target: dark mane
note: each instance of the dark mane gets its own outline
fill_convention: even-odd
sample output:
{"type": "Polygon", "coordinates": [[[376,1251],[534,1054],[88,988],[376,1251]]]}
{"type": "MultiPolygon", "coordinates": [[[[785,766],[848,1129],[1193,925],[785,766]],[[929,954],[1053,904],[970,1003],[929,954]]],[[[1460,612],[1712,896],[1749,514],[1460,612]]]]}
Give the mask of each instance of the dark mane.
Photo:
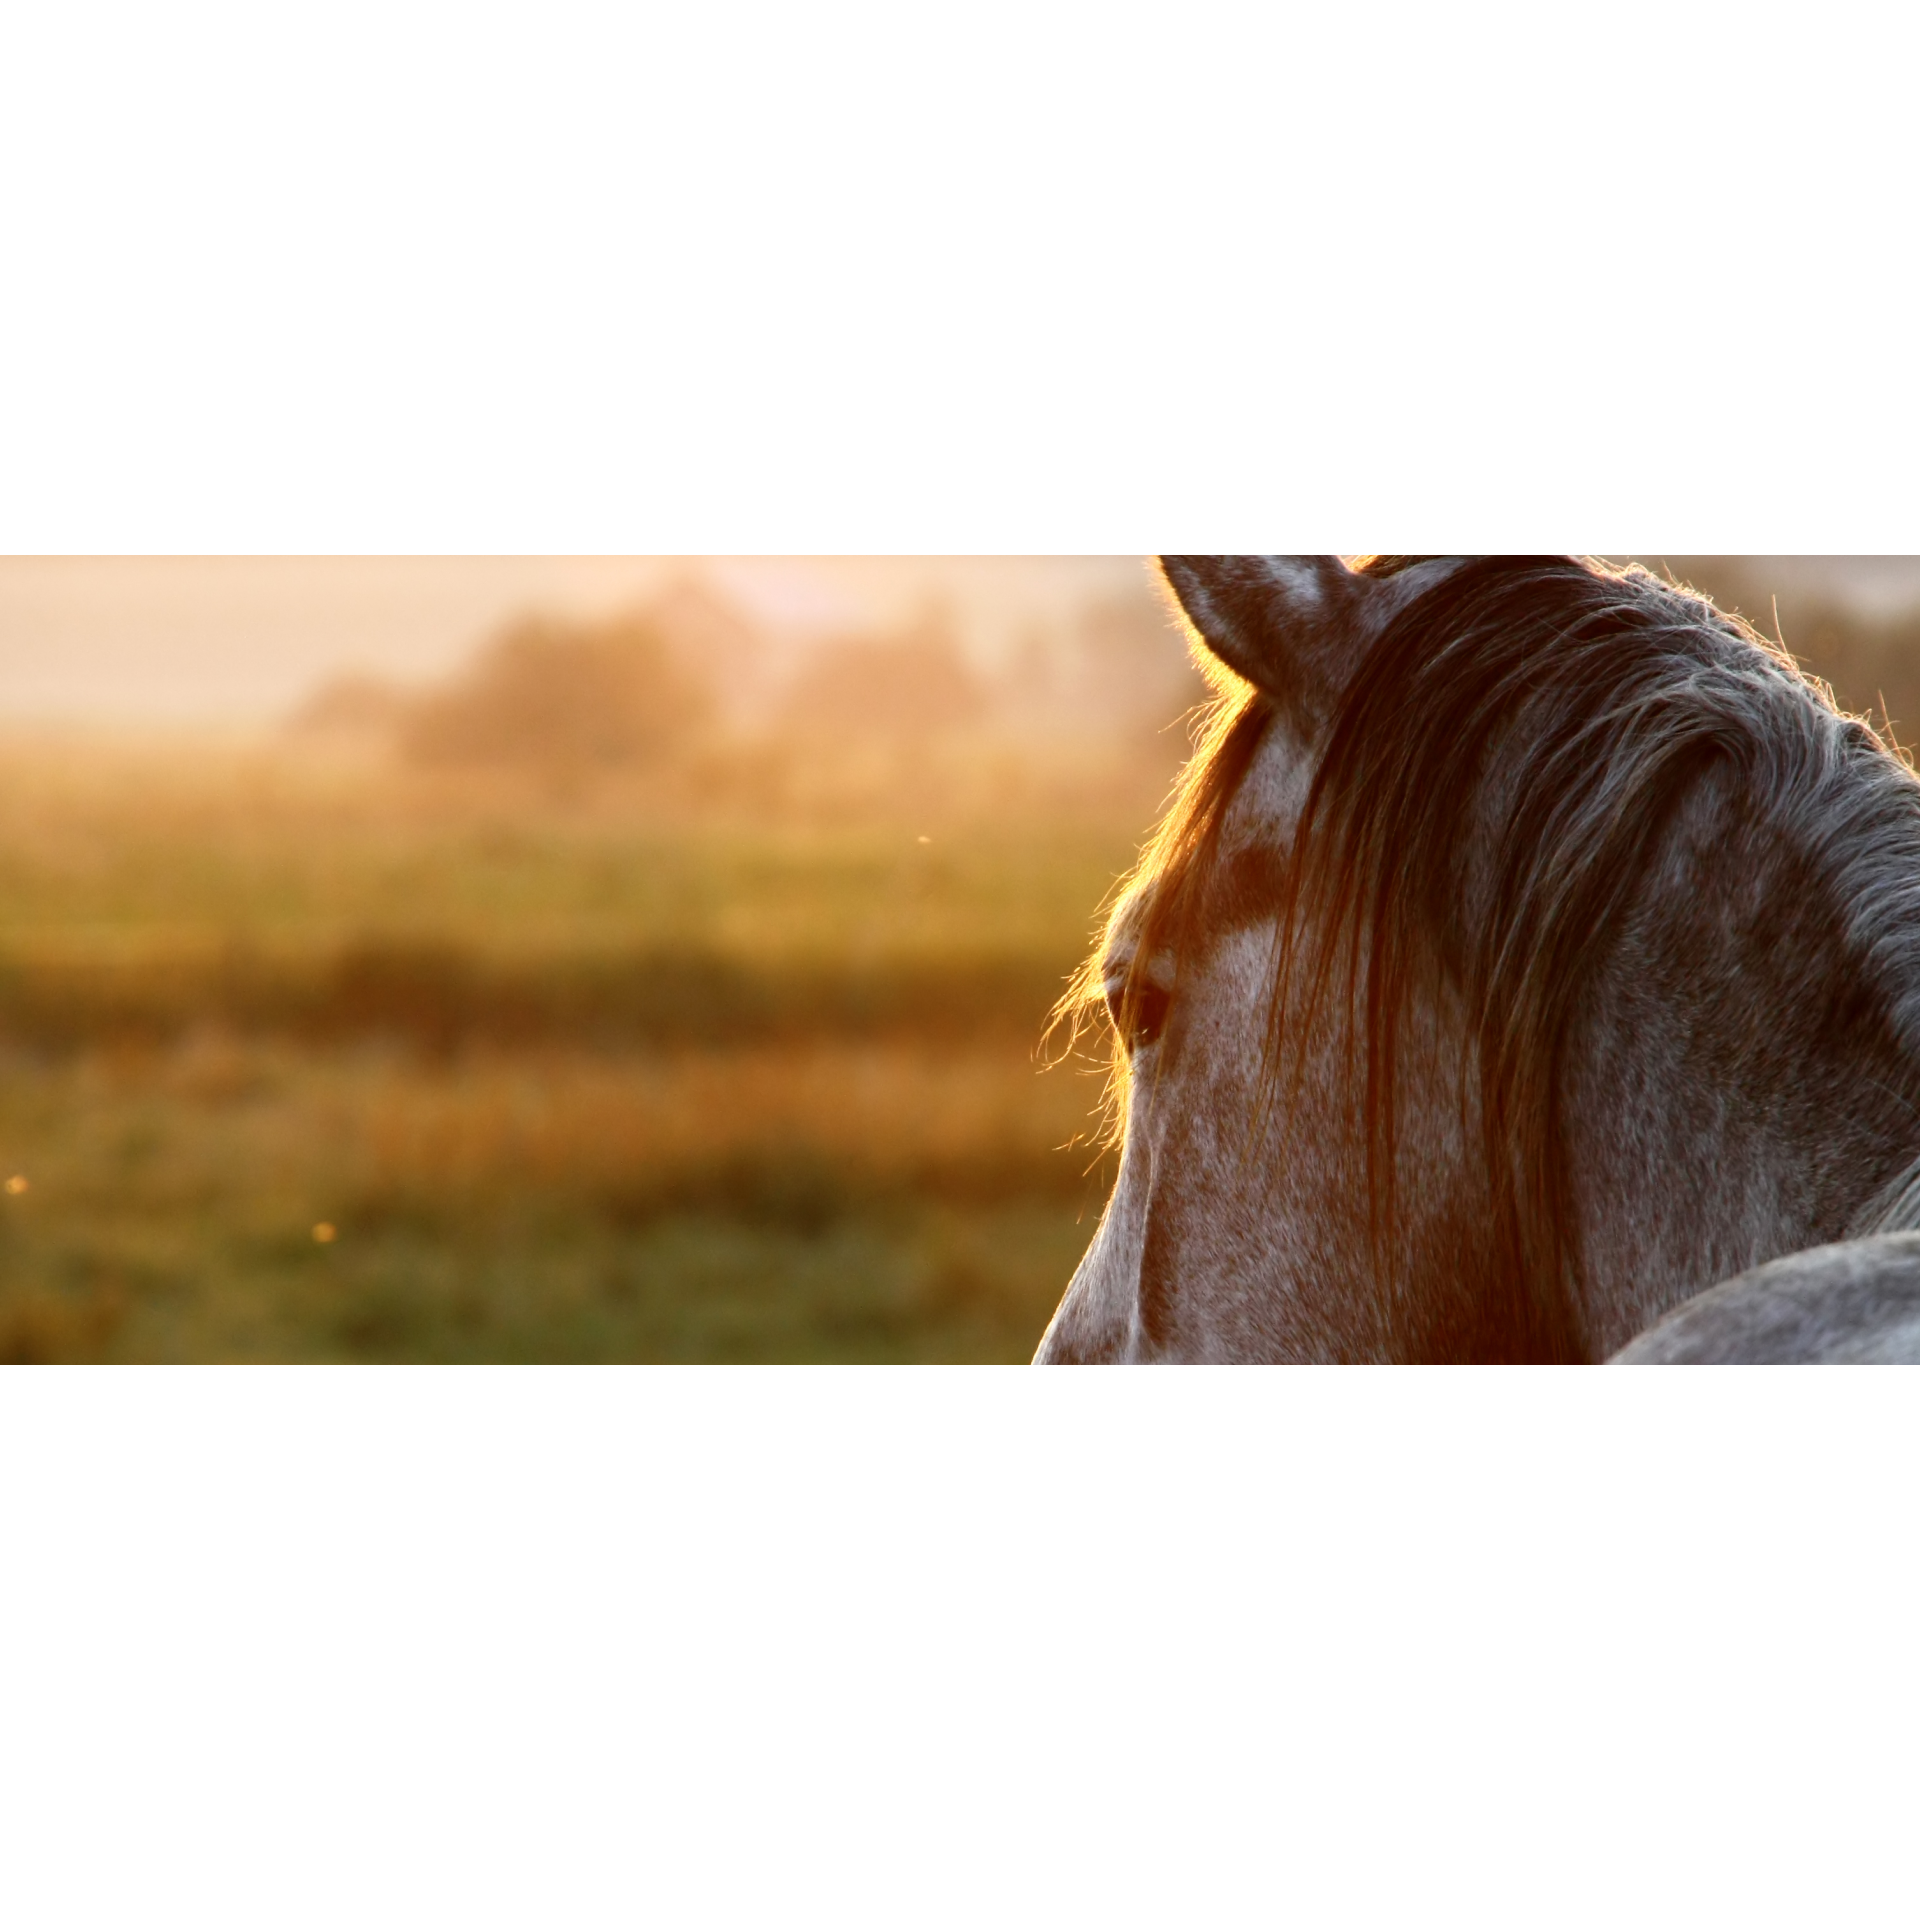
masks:
{"type": "MultiPolygon", "coordinates": [[[[1396,1061],[1415,985],[1439,971],[1458,985],[1478,1063],[1473,1085],[1495,1214],[1496,1266],[1485,1297],[1502,1349],[1535,1358],[1575,1357],[1580,1258],[1559,1114],[1569,1032],[1682,802],[1712,770],[1796,847],[1859,989],[1904,1039],[1920,1029],[1920,1011],[1897,997],[1920,966],[1920,786],[1868,724],[1846,716],[1783,652],[1700,597],[1645,573],[1562,558],[1494,559],[1467,565],[1412,602],[1375,642],[1339,700],[1273,909],[1281,930],[1266,1061],[1276,1094],[1280,1012],[1304,992],[1309,1016],[1344,994],[1367,1144],[1369,1214],[1378,1242],[1396,1229],[1396,1061]]],[[[1171,809],[1130,884],[1150,889],[1138,960],[1205,939],[1206,880],[1224,813],[1273,716],[1263,697],[1215,673],[1221,691],[1171,809]]],[[[1080,975],[1062,1010],[1090,1007],[1100,988],[1098,957],[1080,975]]]]}

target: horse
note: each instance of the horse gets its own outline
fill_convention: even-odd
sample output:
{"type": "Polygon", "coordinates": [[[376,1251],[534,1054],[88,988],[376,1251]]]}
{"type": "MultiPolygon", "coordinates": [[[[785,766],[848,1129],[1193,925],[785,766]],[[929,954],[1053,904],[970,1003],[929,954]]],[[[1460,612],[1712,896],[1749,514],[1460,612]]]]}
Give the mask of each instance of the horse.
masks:
{"type": "Polygon", "coordinates": [[[1070,1031],[1110,1023],[1109,1133],[1119,1171],[1095,1235],[1040,1343],[1035,1362],[1920,1360],[1920,785],[1897,749],[1741,619],[1648,570],[1571,557],[1167,557],[1158,574],[1212,692],[1174,796],[1056,1015],[1070,1031]]]}

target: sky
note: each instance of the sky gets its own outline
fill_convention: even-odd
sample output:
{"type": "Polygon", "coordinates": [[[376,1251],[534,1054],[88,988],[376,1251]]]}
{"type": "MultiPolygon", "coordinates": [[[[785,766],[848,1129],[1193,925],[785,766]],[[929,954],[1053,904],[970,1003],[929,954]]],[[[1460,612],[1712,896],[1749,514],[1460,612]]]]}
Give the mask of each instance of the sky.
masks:
{"type": "MultiPolygon", "coordinates": [[[[793,637],[898,626],[935,601],[944,604],[969,649],[988,662],[1036,624],[1058,624],[1089,599],[1151,593],[1144,561],[1137,557],[844,557],[673,559],[505,556],[434,558],[0,558],[0,723],[271,724],[332,676],[360,670],[415,683],[445,676],[508,619],[533,609],[593,616],[646,599],[686,566],[699,567],[777,634],[793,637]]],[[[1761,561],[1770,579],[1834,596],[1876,615],[1920,605],[1920,558],[1796,558],[1761,561]]]]}
{"type": "Polygon", "coordinates": [[[130,724],[249,724],[276,721],[327,679],[356,670],[418,683],[446,675],[507,620],[531,610],[594,616],[644,601],[687,567],[698,568],[774,632],[794,638],[897,626],[936,602],[945,606],[968,649],[989,661],[1036,623],[1059,622],[1091,598],[1150,593],[1144,561],[1137,557],[668,559],[546,557],[0,558],[0,721],[130,724]]]}

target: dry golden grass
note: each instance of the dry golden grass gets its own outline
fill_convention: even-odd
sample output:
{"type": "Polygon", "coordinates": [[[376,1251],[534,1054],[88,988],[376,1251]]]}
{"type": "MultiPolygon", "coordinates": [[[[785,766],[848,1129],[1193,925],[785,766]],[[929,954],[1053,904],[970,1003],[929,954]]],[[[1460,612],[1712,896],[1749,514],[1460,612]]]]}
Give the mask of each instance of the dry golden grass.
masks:
{"type": "Polygon", "coordinates": [[[570,1051],[472,1055],[428,1068],[390,1049],[330,1055],[204,1033],[175,1048],[106,1048],[62,1061],[11,1060],[0,1082],[0,1158],[25,1187],[0,1199],[0,1355],[14,1358],[1025,1357],[1097,1217],[1105,1183],[1089,1149],[1064,1145],[1083,1125],[1093,1083],[1067,1068],[1041,1075],[1024,1052],[820,1044],[667,1056],[587,1057],[570,1051]]]}
{"type": "Polygon", "coordinates": [[[1091,805],[1039,815],[982,776],[993,804],[801,810],[773,821],[609,787],[569,797],[272,756],[232,743],[182,758],[128,750],[0,755],[0,1167],[28,1184],[0,1200],[0,1356],[18,1359],[369,1358],[1025,1358],[1094,1225],[1104,1187],[1083,1139],[1098,1084],[1069,1065],[1043,1074],[1032,1056],[1048,1003],[1082,952],[1100,898],[1131,856],[1137,820],[1091,805]]]}
{"type": "Polygon", "coordinates": [[[833,1166],[854,1189],[1071,1188],[1086,1160],[1073,1161],[1068,1143],[1087,1130],[1088,1086],[1069,1069],[1042,1076],[1024,1049],[939,1051],[905,1045],[853,1047],[820,1044],[612,1060],[578,1056],[478,1058],[431,1076],[393,1065],[374,1070],[368,1085],[329,1089],[326,1124],[356,1127],[364,1147],[367,1191],[432,1191],[480,1199],[509,1185],[531,1190],[639,1198],[693,1191],[715,1171],[804,1159],[833,1166]]]}

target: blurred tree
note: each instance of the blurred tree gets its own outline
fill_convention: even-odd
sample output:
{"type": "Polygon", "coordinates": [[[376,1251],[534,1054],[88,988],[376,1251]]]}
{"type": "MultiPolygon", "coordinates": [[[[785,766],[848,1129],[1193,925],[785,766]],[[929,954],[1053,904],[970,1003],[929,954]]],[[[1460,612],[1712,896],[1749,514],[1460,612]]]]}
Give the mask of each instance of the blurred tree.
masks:
{"type": "Polygon", "coordinates": [[[402,723],[410,705],[407,691],[383,679],[368,674],[347,674],[327,682],[294,712],[287,723],[294,732],[311,736],[356,738],[388,735],[402,723]]]}
{"type": "Polygon", "coordinates": [[[812,735],[883,739],[912,744],[976,723],[986,711],[985,689],[963,655],[944,616],[935,611],[912,631],[893,638],[847,638],[820,646],[786,695],[782,717],[791,728],[812,735]]]}
{"type": "Polygon", "coordinates": [[[645,618],[693,675],[711,690],[729,722],[750,724],[762,715],[772,677],[767,636],[738,606],[715,589],[705,576],[691,568],[672,579],[648,606],[645,618]]]}
{"type": "Polygon", "coordinates": [[[1089,602],[1082,611],[1076,634],[1081,696],[1104,723],[1126,737],[1157,734],[1206,697],[1208,690],[1165,606],[1152,599],[1108,599],[1089,602]]]}
{"type": "Polygon", "coordinates": [[[422,764],[534,768],[560,772],[657,764],[672,760],[700,742],[712,727],[718,705],[712,679],[686,651],[671,644],[650,612],[641,612],[594,624],[576,624],[539,616],[522,621],[495,640],[453,685],[417,700],[401,732],[406,756],[422,764]]]}

